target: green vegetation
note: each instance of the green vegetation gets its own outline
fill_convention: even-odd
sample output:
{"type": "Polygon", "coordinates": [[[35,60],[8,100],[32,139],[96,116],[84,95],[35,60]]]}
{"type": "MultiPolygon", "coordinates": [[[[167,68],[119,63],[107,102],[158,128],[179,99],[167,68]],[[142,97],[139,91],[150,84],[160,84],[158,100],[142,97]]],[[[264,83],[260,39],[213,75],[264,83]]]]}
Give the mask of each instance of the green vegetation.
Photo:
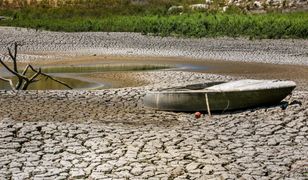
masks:
{"type": "MultiPolygon", "coordinates": [[[[178,4],[183,3],[179,0],[169,1],[160,0],[147,4],[132,4],[128,0],[121,4],[119,0],[115,0],[107,6],[106,1],[97,1],[97,7],[90,3],[86,5],[81,3],[72,5],[64,5],[57,8],[39,5],[38,7],[28,6],[21,8],[7,8],[0,10],[0,14],[14,18],[11,20],[0,21],[0,25],[23,27],[56,31],[64,31],[68,32],[85,31],[126,32],[139,32],[146,34],[165,36],[204,37],[211,37],[224,36],[237,37],[241,36],[253,38],[308,38],[308,12],[286,13],[275,12],[264,14],[247,14],[236,8],[230,8],[229,12],[223,13],[213,10],[201,13],[185,11],[183,14],[168,14],[167,10],[173,4],[178,4]],[[98,2],[106,2],[101,4],[98,2]]],[[[190,1],[190,3],[196,3],[200,1],[190,1]]]]}
{"type": "MultiPolygon", "coordinates": [[[[9,0],[0,0],[0,9],[18,9],[31,9],[31,12],[35,11],[38,12],[42,10],[44,11],[44,14],[49,13],[54,10],[61,13],[53,15],[59,16],[66,15],[70,16],[71,12],[73,16],[80,15],[93,15],[97,16],[118,15],[125,15],[148,14],[163,14],[167,12],[168,8],[174,5],[184,5],[186,6],[190,4],[200,3],[204,3],[204,0],[41,0],[40,2],[37,0],[32,0],[29,5],[26,0],[11,0],[13,3],[8,3],[9,0]]],[[[214,0],[217,1],[222,1],[220,0],[214,0]]]]}

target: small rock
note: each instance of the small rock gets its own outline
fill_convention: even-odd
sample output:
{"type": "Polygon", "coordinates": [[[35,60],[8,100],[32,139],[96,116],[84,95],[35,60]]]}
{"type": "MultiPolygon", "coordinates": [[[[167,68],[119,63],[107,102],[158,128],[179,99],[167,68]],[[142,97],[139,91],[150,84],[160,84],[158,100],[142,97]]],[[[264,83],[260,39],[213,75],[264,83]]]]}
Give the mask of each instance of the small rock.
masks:
{"type": "Polygon", "coordinates": [[[134,167],[131,171],[131,175],[132,173],[133,175],[138,176],[142,174],[143,173],[143,169],[141,167],[137,166],[138,167],[134,167]]]}
{"type": "Polygon", "coordinates": [[[189,164],[186,166],[186,169],[188,172],[196,169],[202,164],[199,163],[193,162],[189,164]]]}
{"type": "Polygon", "coordinates": [[[174,178],[175,177],[177,177],[183,174],[184,172],[184,168],[179,166],[174,169],[172,171],[170,176],[174,178]]]}
{"type": "Polygon", "coordinates": [[[85,172],[81,169],[77,169],[79,170],[74,170],[70,171],[70,174],[71,178],[84,178],[85,176],[85,172]]]}
{"type": "Polygon", "coordinates": [[[110,173],[113,169],[114,166],[107,163],[108,164],[105,164],[101,165],[96,168],[97,171],[100,172],[110,173]]]}

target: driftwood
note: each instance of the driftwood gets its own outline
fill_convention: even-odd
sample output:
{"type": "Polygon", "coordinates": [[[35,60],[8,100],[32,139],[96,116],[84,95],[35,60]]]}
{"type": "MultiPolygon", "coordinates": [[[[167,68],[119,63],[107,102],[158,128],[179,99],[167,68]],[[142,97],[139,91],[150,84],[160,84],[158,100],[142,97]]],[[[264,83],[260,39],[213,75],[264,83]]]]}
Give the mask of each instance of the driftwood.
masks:
{"type": "Polygon", "coordinates": [[[14,85],[12,79],[8,79],[0,76],[0,80],[3,81],[8,82],[13,90],[27,90],[28,86],[32,83],[39,81],[37,78],[40,76],[43,76],[47,78],[45,79],[50,79],[65,86],[70,89],[73,89],[69,85],[62,81],[58,80],[47,74],[42,72],[41,68],[35,69],[32,65],[28,64],[22,72],[18,72],[17,55],[18,48],[19,44],[18,43],[14,43],[14,51],[13,53],[9,47],[8,50],[9,56],[13,63],[13,68],[10,68],[5,62],[4,64],[4,59],[0,59],[0,64],[7,70],[12,74],[18,78],[18,82],[14,85]],[[30,70],[34,73],[31,77],[27,77],[26,73],[30,70]]]}

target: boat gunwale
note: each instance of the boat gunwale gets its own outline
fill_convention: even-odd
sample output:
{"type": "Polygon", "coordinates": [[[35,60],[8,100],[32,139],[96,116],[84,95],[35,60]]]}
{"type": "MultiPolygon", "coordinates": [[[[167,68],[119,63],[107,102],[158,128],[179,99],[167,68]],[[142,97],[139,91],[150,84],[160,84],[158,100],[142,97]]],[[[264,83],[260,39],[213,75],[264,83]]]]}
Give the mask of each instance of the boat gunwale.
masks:
{"type": "Polygon", "coordinates": [[[292,89],[296,88],[296,85],[291,85],[293,86],[273,87],[265,88],[255,89],[239,90],[240,89],[226,90],[221,90],[205,89],[207,88],[200,90],[191,90],[183,91],[185,90],[173,91],[161,91],[147,92],[150,94],[191,94],[208,93],[228,93],[245,92],[259,91],[270,90],[283,89],[292,88],[292,89]]]}

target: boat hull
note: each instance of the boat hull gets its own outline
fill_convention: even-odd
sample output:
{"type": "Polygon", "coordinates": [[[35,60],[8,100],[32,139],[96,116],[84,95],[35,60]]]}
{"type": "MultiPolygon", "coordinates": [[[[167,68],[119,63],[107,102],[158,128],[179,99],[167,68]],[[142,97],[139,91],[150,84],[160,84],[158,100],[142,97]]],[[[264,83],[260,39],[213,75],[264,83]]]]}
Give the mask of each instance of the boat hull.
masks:
{"type": "Polygon", "coordinates": [[[206,92],[198,91],[162,92],[158,92],[148,93],[144,98],[144,102],[146,106],[154,108],[159,110],[191,112],[200,111],[207,111],[207,105],[205,96],[207,93],[210,111],[221,111],[243,109],[247,108],[251,108],[259,106],[271,105],[276,104],[283,100],[286,96],[290,94],[295,87],[292,86],[288,87],[268,89],[264,89],[245,91],[230,91],[224,92],[208,91],[206,92]]]}

